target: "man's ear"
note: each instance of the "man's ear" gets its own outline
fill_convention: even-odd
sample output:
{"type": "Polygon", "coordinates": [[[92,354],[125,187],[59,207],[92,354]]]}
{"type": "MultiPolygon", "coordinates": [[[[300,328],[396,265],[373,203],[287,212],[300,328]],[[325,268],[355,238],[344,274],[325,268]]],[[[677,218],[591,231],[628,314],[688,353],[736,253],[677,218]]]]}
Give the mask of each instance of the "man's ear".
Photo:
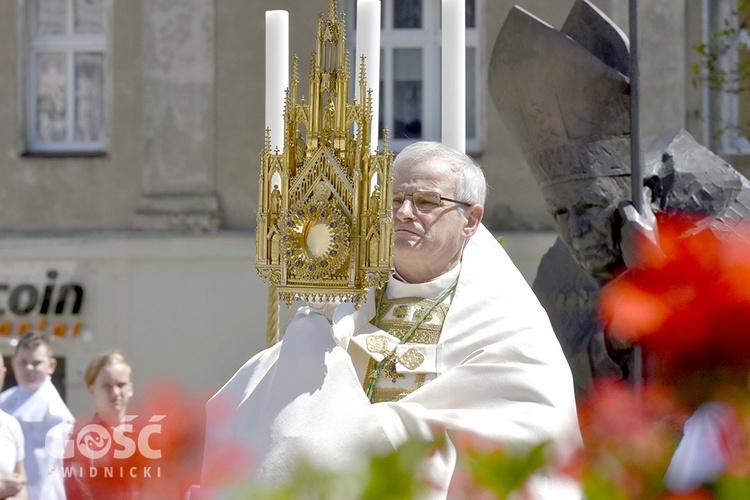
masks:
{"type": "Polygon", "coordinates": [[[55,357],[50,356],[50,370],[48,374],[51,375],[53,374],[56,369],[57,365],[57,361],[55,357]]]}
{"type": "Polygon", "coordinates": [[[473,236],[478,229],[482,219],[484,210],[482,205],[476,204],[465,209],[464,214],[466,217],[466,223],[463,228],[462,232],[465,238],[473,236]]]}

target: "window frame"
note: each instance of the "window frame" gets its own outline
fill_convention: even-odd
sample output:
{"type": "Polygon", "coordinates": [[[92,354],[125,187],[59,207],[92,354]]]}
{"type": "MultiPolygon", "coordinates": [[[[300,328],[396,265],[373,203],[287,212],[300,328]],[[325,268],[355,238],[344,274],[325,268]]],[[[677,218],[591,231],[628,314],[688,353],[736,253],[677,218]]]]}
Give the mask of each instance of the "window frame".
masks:
{"type": "MultiPolygon", "coordinates": [[[[380,120],[389,131],[391,150],[398,152],[416,139],[396,138],[393,134],[395,122],[394,111],[394,50],[399,49],[422,49],[422,121],[421,140],[441,140],[441,46],[442,42],[441,25],[441,0],[422,0],[422,28],[392,28],[394,17],[393,0],[381,0],[382,9],[381,20],[381,59],[380,75],[382,92],[380,96],[381,112],[380,120]]],[[[467,135],[473,127],[475,133],[473,137],[466,136],[466,151],[472,154],[480,152],[480,140],[483,130],[481,110],[481,65],[480,26],[481,12],[483,4],[482,0],[475,0],[474,28],[466,28],[467,63],[468,59],[468,49],[474,49],[474,62],[473,83],[467,69],[467,98],[472,90],[474,95],[473,110],[474,124],[468,122],[473,113],[467,113],[467,135]],[[471,82],[473,89],[468,88],[471,82]]],[[[356,0],[349,0],[348,5],[349,12],[348,19],[356,19],[356,0]]],[[[352,32],[348,39],[354,43],[356,27],[353,22],[349,28],[352,32]]],[[[378,131],[379,137],[379,146],[382,147],[382,128],[378,131]]]]}
{"type": "Polygon", "coordinates": [[[111,0],[102,0],[103,12],[103,34],[75,34],[75,0],[66,0],[66,33],[62,35],[37,35],[36,25],[38,0],[25,0],[22,12],[24,17],[23,28],[21,66],[22,75],[21,96],[23,120],[24,156],[99,156],[106,155],[108,150],[111,126],[111,94],[112,82],[111,55],[111,33],[113,9],[111,0]],[[38,53],[62,53],[65,58],[66,84],[65,100],[66,104],[66,138],[62,141],[41,140],[38,136],[38,95],[37,90],[38,76],[36,60],[38,53]],[[101,54],[103,59],[102,66],[104,79],[102,91],[102,132],[101,139],[94,141],[76,140],[76,76],[75,57],[81,53],[92,53],[101,54]]]}
{"type": "MultiPolygon", "coordinates": [[[[748,97],[727,89],[719,88],[709,88],[709,92],[714,100],[715,105],[707,104],[707,115],[711,117],[712,129],[716,130],[715,137],[707,137],[717,148],[720,154],[731,155],[750,155],[750,142],[742,131],[744,126],[741,122],[740,109],[740,100],[748,97]]],[[[709,45],[713,43],[714,35],[729,30],[735,30],[737,36],[726,50],[721,51],[717,61],[718,70],[725,74],[731,74],[737,70],[740,62],[740,51],[743,45],[750,50],[750,30],[743,30],[739,29],[735,12],[738,6],[736,0],[721,0],[712,4],[713,12],[704,13],[714,20],[710,24],[709,32],[704,35],[703,43],[709,45]]],[[[713,134],[710,128],[708,133],[713,134]]]]}

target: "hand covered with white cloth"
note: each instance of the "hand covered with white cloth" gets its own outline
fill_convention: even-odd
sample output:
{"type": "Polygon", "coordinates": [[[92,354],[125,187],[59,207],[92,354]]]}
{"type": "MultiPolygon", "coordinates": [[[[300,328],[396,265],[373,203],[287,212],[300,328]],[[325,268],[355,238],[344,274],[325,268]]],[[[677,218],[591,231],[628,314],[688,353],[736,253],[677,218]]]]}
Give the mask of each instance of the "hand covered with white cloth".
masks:
{"type": "Polygon", "coordinates": [[[311,314],[318,314],[324,316],[332,326],[331,332],[336,343],[345,350],[348,349],[349,341],[352,335],[368,323],[374,315],[375,289],[370,289],[367,297],[358,310],[351,301],[341,302],[336,301],[326,302],[312,302],[306,306],[301,306],[296,312],[293,321],[298,318],[306,317],[311,314]]]}

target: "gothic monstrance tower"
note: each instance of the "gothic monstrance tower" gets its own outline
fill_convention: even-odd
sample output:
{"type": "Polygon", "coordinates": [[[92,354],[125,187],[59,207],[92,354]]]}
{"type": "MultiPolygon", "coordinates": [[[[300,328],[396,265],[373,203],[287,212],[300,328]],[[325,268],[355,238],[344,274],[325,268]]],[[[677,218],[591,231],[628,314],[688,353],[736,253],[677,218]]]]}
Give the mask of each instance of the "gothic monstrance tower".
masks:
{"type": "Polygon", "coordinates": [[[352,301],[357,307],[365,297],[369,288],[386,282],[393,268],[392,245],[392,156],[386,131],[382,154],[371,153],[372,95],[365,83],[366,60],[361,62],[359,74],[359,99],[349,100],[349,55],[345,48],[345,14],[337,12],[336,0],[329,0],[327,16],[319,15],[315,47],[310,66],[309,103],[303,98],[298,102],[298,60],[294,57],[291,86],[285,93],[283,151],[271,151],[270,134],[266,130],[265,145],[261,157],[256,238],[256,270],[289,306],[294,299],[320,303],[330,300],[352,301]]]}

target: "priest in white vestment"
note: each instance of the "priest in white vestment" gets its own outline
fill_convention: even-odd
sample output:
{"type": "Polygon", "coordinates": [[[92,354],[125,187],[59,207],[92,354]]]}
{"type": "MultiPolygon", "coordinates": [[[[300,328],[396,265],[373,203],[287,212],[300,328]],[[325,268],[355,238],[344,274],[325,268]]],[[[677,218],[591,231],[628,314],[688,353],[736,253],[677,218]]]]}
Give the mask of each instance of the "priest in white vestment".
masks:
{"type": "MultiPolygon", "coordinates": [[[[288,327],[281,342],[250,359],[207,404],[206,448],[204,453],[202,498],[222,497],[221,490],[209,487],[227,444],[247,449],[246,463],[232,465],[243,472],[243,479],[272,484],[290,479],[301,457],[323,468],[346,473],[374,453],[392,450],[411,437],[446,440],[446,445],[427,459],[426,467],[432,486],[430,498],[448,498],[456,459],[453,438],[469,434],[488,444],[506,448],[549,443],[553,460],[564,460],[581,445],[570,369],[545,313],[527,283],[496,240],[481,223],[487,187],[481,168],[466,155],[435,142],[419,142],[406,147],[394,161],[394,251],[396,272],[383,291],[373,292],[357,312],[348,302],[340,305],[332,315],[302,307],[288,327]]],[[[554,475],[541,475],[533,479],[530,489],[537,498],[580,498],[576,484],[554,475]]]]}

